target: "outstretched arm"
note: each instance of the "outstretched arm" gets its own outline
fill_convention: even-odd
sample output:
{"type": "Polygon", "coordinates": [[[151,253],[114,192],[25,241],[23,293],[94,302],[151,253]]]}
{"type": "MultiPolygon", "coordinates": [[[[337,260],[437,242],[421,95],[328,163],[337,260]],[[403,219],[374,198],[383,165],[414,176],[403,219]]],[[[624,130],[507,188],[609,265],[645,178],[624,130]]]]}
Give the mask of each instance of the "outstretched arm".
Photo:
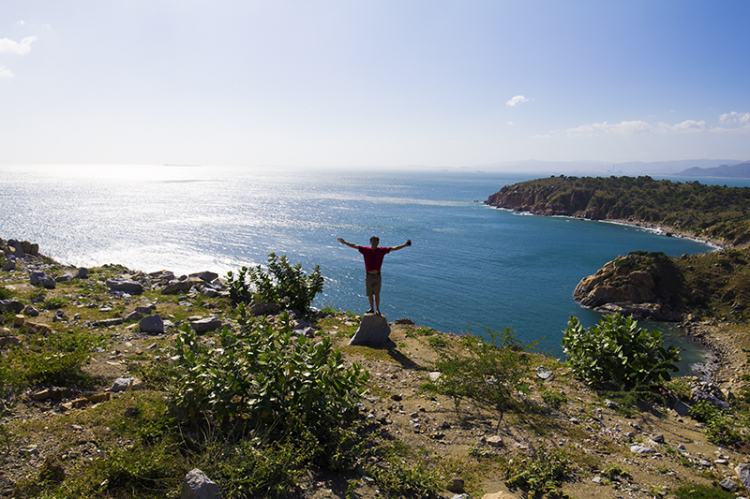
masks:
{"type": "Polygon", "coordinates": [[[411,240],[407,240],[406,243],[391,248],[391,251],[394,251],[399,250],[412,245],[412,244],[411,240]]]}
{"type": "Polygon", "coordinates": [[[352,243],[347,242],[342,238],[338,238],[338,242],[339,242],[354,249],[358,249],[358,246],[352,243]]]}

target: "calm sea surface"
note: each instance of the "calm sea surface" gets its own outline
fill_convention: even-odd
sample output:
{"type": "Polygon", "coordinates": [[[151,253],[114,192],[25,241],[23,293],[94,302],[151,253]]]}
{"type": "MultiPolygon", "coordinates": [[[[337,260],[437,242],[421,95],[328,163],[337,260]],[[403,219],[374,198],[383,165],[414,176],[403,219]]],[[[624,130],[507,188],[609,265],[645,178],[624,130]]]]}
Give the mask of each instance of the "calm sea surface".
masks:
{"type": "MultiPolygon", "coordinates": [[[[580,278],[593,274],[608,261],[634,250],[661,251],[671,256],[709,251],[711,247],[688,239],[670,238],[637,228],[599,222],[531,216],[490,208],[480,203],[503,186],[537,177],[533,175],[475,172],[363,172],[325,171],[279,172],[240,168],[145,166],[1,166],[0,171],[0,237],[38,241],[42,252],[64,263],[85,267],[117,262],[132,269],[148,271],[166,269],[181,273],[209,270],[220,272],[265,262],[270,251],[285,255],[308,270],[319,264],[326,279],[325,289],[314,304],[362,312],[368,307],[363,284],[364,269],[360,253],[335,241],[339,237],[364,246],[371,235],[378,235],[385,246],[395,246],[411,239],[415,245],[385,256],[381,311],[390,320],[406,317],[444,332],[499,330],[510,326],[523,341],[540,340],[541,349],[559,356],[561,335],[570,315],[577,315],[587,327],[599,320],[599,314],[581,308],[571,295],[580,278]]],[[[686,363],[698,361],[701,353],[670,332],[670,342],[688,347],[686,363]]],[[[704,183],[726,183],[722,180],[699,179],[704,183]]]]}

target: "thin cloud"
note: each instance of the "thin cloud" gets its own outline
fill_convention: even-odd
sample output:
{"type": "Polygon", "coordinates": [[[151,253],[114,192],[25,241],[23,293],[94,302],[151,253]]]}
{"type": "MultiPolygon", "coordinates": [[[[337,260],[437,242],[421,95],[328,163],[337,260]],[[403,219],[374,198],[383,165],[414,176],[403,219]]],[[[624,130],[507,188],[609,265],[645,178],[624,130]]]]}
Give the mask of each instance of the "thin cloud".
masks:
{"type": "Polygon", "coordinates": [[[15,76],[8,68],[0,64],[0,79],[5,78],[14,78],[15,76]]]}
{"type": "Polygon", "coordinates": [[[37,36],[29,36],[22,39],[20,43],[7,38],[0,39],[0,53],[6,53],[20,55],[24,55],[30,52],[32,43],[37,40],[37,36]]]}
{"type": "Polygon", "coordinates": [[[739,113],[732,111],[734,112],[726,113],[722,114],[719,118],[720,123],[724,125],[745,125],[750,124],[750,113],[739,113]]]}
{"type": "Polygon", "coordinates": [[[636,133],[649,132],[654,130],[653,126],[643,121],[623,121],[623,122],[612,124],[606,122],[582,125],[574,128],[570,128],[563,130],[564,134],[572,137],[589,136],[594,136],[606,134],[625,135],[630,135],[636,133]]]}
{"type": "Polygon", "coordinates": [[[660,122],[658,128],[660,132],[691,133],[706,131],[707,129],[705,121],[687,120],[677,124],[671,125],[660,122]]]}
{"type": "Polygon", "coordinates": [[[512,98],[506,102],[506,105],[510,107],[515,107],[515,106],[523,103],[528,102],[529,99],[526,98],[522,95],[517,95],[512,98]]]}
{"type": "Polygon", "coordinates": [[[717,127],[709,127],[705,121],[687,120],[674,124],[659,122],[656,126],[642,120],[624,121],[617,123],[610,123],[606,122],[587,124],[572,128],[553,130],[545,134],[536,134],[533,138],[587,137],[597,137],[609,135],[617,135],[624,136],[643,133],[675,134],[731,132],[741,132],[750,131],[750,113],[739,113],[733,112],[720,115],[720,122],[729,125],[738,125],[733,128],[717,127]]]}

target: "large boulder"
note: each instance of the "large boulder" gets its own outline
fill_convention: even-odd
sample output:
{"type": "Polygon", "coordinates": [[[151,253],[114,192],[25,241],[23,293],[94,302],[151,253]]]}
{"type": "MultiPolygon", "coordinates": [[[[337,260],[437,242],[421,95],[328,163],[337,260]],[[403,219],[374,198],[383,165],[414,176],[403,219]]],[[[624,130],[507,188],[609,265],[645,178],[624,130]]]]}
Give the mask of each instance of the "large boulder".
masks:
{"type": "Polygon", "coordinates": [[[365,314],[357,331],[350,341],[348,345],[362,345],[378,347],[379,346],[387,346],[393,344],[389,337],[391,331],[386,318],[382,315],[370,314],[365,314]]]}

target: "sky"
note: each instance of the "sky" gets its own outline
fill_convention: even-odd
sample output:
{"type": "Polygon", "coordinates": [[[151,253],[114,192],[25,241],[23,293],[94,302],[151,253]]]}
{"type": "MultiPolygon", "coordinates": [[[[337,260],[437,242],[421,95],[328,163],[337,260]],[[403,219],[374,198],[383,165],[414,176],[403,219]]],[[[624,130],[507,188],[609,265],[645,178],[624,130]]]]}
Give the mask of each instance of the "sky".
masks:
{"type": "Polygon", "coordinates": [[[714,159],[750,160],[750,1],[633,0],[455,1],[428,0],[180,1],[144,0],[96,1],[0,0],[0,164],[183,164],[296,167],[458,167],[528,160],[621,162],[714,159]]]}

